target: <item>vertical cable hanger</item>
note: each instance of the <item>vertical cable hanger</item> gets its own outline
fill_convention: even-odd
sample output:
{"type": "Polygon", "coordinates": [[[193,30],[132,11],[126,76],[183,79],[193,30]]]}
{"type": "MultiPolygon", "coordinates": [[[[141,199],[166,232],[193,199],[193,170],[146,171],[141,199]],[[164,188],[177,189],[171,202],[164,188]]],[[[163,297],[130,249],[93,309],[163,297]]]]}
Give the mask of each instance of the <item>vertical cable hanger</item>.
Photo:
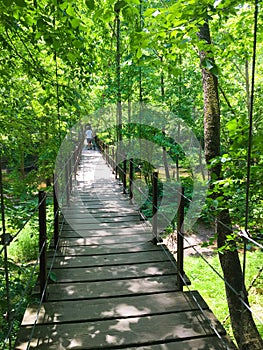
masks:
{"type": "MultiPolygon", "coordinates": [[[[0,185],[1,207],[1,211],[2,231],[1,244],[5,245],[4,246],[4,270],[5,276],[6,296],[7,308],[5,317],[8,325],[10,328],[11,320],[11,307],[10,290],[9,277],[8,260],[8,256],[7,247],[9,239],[6,233],[6,229],[5,210],[4,199],[3,186],[2,167],[2,163],[1,154],[0,157],[0,185]]],[[[8,339],[9,345],[9,349],[11,350],[12,349],[11,336],[9,336],[8,339]]]]}
{"type": "Polygon", "coordinates": [[[251,90],[250,102],[249,119],[248,147],[247,156],[247,175],[246,190],[245,213],[245,226],[243,238],[244,238],[244,245],[243,268],[243,285],[245,289],[245,283],[246,261],[247,241],[246,237],[248,234],[249,210],[250,185],[251,179],[251,160],[253,133],[253,114],[254,100],[255,80],[256,58],[257,41],[258,19],[258,0],[255,0],[254,15],[254,20],[253,43],[253,48],[252,67],[251,90]]]}
{"type": "Polygon", "coordinates": [[[116,18],[116,72],[117,94],[117,140],[118,142],[122,141],[122,108],[121,104],[122,104],[121,83],[121,61],[120,63],[121,57],[121,27],[120,14],[120,10],[118,7],[116,10],[115,8],[116,18]]]}
{"type": "MultiPolygon", "coordinates": [[[[55,68],[56,90],[56,97],[57,103],[56,105],[58,122],[59,132],[58,134],[59,138],[59,143],[61,143],[61,124],[60,105],[60,100],[59,91],[58,72],[58,62],[57,55],[57,51],[55,48],[54,52],[55,68]]],[[[56,16],[58,16],[58,1],[56,1],[55,8],[54,22],[54,29],[56,32],[56,16]]]]}

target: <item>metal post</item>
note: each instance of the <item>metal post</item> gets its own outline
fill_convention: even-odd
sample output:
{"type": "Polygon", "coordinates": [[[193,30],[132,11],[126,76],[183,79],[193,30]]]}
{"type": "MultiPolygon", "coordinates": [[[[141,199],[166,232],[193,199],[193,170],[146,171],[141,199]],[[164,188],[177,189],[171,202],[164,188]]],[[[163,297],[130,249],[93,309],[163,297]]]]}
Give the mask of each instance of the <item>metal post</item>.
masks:
{"type": "Polygon", "coordinates": [[[110,165],[109,162],[109,146],[107,143],[105,146],[106,160],[106,162],[108,166],[110,165]]]}
{"type": "Polygon", "coordinates": [[[39,191],[39,241],[40,263],[40,270],[39,274],[40,282],[40,295],[43,296],[43,301],[46,301],[46,291],[45,289],[47,277],[46,258],[46,193],[43,191],[39,191]]]}
{"type": "Polygon", "coordinates": [[[115,170],[115,152],[114,147],[113,145],[112,152],[112,174],[114,174],[115,170]]]}
{"type": "Polygon", "coordinates": [[[54,248],[56,248],[58,242],[59,228],[59,207],[57,198],[56,193],[56,185],[54,182],[53,191],[53,203],[54,221],[54,239],[53,237],[54,243],[54,248]]]}
{"type": "Polygon", "coordinates": [[[115,153],[115,178],[117,181],[119,173],[119,168],[118,164],[119,160],[119,145],[117,145],[115,153]]]}
{"type": "Polygon", "coordinates": [[[182,278],[180,277],[184,275],[184,235],[183,231],[184,213],[184,189],[182,186],[181,190],[181,194],[179,191],[178,197],[179,203],[177,217],[177,267],[178,271],[177,278],[177,283],[179,288],[182,292],[184,284],[182,278]]]}
{"type": "Polygon", "coordinates": [[[123,194],[126,194],[127,183],[126,179],[127,167],[127,162],[126,155],[123,162],[123,194]]]}
{"type": "Polygon", "coordinates": [[[129,193],[130,199],[132,202],[133,196],[133,158],[131,158],[129,162],[129,193]]]}
{"type": "Polygon", "coordinates": [[[74,181],[76,181],[77,172],[78,162],[78,146],[79,145],[75,146],[74,153],[74,181]]]}
{"type": "Polygon", "coordinates": [[[73,158],[73,153],[72,153],[70,158],[69,161],[69,192],[71,195],[72,191],[72,162],[74,161],[73,158]]]}
{"type": "Polygon", "coordinates": [[[153,195],[152,202],[152,227],[154,239],[156,240],[156,244],[158,240],[157,234],[158,235],[157,230],[158,232],[158,221],[157,214],[158,210],[157,205],[158,207],[158,172],[153,172],[152,179],[152,184],[153,190],[152,197],[153,195]]]}
{"type": "Polygon", "coordinates": [[[69,183],[69,159],[66,164],[65,178],[66,184],[65,182],[66,189],[65,187],[66,193],[66,204],[69,205],[70,194],[69,183]]]}

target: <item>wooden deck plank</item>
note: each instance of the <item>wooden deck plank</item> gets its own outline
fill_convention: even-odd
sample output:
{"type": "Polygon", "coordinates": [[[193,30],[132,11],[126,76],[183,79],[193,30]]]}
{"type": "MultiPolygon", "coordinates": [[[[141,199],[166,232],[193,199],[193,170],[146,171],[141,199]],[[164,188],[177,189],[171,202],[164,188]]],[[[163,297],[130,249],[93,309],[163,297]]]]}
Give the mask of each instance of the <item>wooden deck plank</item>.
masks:
{"type": "Polygon", "coordinates": [[[68,221],[67,225],[68,223],[69,227],[72,223],[75,224],[83,225],[83,224],[87,225],[87,224],[99,222],[108,223],[132,222],[136,224],[136,223],[140,222],[140,220],[138,216],[138,214],[133,215],[129,214],[125,215],[118,215],[117,213],[114,215],[98,215],[94,216],[92,213],[91,218],[84,217],[74,218],[67,217],[68,221]]]}
{"type": "Polygon", "coordinates": [[[227,350],[237,350],[236,348],[229,338],[225,336],[221,336],[221,338],[208,336],[207,337],[191,339],[190,340],[176,341],[169,342],[164,344],[164,343],[147,346],[137,346],[132,348],[128,347],[124,348],[127,350],[161,350],[227,350]]]}
{"type": "Polygon", "coordinates": [[[73,228],[73,230],[77,230],[77,232],[84,231],[92,232],[93,231],[110,230],[115,229],[115,233],[119,229],[126,228],[130,228],[130,233],[133,230],[137,229],[143,231],[144,227],[139,220],[135,223],[133,220],[125,222],[102,222],[98,220],[88,223],[75,223],[77,224],[72,223],[69,225],[65,224],[65,227],[64,232],[68,230],[71,231],[73,228]]]}
{"type": "MultiPolygon", "coordinates": [[[[84,237],[98,237],[102,238],[108,236],[116,236],[120,237],[118,234],[118,229],[112,227],[110,228],[103,228],[95,230],[83,229],[79,229],[78,231],[70,230],[64,230],[62,235],[61,233],[61,237],[71,238],[84,237]]],[[[126,228],[120,228],[121,235],[124,236],[135,236],[135,240],[138,235],[142,236],[145,235],[153,237],[152,232],[150,231],[146,231],[138,229],[133,231],[133,229],[128,227],[124,227],[126,228]]],[[[145,240],[147,240],[146,236],[145,238],[144,236],[145,240]]]]}
{"type": "MultiPolygon", "coordinates": [[[[100,210],[102,211],[94,210],[88,210],[88,213],[93,215],[92,216],[95,218],[124,218],[128,217],[133,218],[138,218],[138,213],[134,212],[133,210],[129,211],[124,211],[120,212],[119,210],[114,211],[112,210],[100,210]]],[[[72,220],[77,220],[75,219],[82,220],[87,220],[87,213],[83,212],[83,213],[76,212],[75,214],[72,210],[72,213],[67,213],[67,219],[72,220]]]]}
{"type": "Polygon", "coordinates": [[[60,246],[68,245],[72,246],[73,245],[85,246],[92,245],[92,246],[97,245],[109,245],[109,251],[110,249],[110,245],[115,245],[119,243],[121,244],[125,243],[129,243],[138,244],[143,243],[148,240],[150,240],[153,238],[152,234],[148,233],[150,234],[128,235],[123,236],[111,235],[103,237],[98,236],[90,237],[85,236],[85,237],[68,238],[64,236],[60,238],[60,246]]]}
{"type": "MultiPolygon", "coordinates": [[[[206,317],[213,318],[215,325],[221,334],[225,333],[224,329],[214,318],[212,313],[208,310],[204,311],[205,317],[201,311],[188,311],[177,313],[169,313],[167,314],[124,318],[102,321],[67,324],[42,325],[37,325],[35,329],[35,335],[31,343],[32,347],[37,347],[39,349],[59,349],[63,347],[67,349],[84,349],[88,350],[103,349],[113,349],[117,348],[121,345],[122,348],[150,344],[162,341],[166,342],[174,340],[182,340],[192,338],[196,338],[214,334],[209,326],[206,317]]],[[[31,327],[24,326],[24,339],[30,337],[31,327]]],[[[16,349],[24,349],[23,340],[21,339],[21,345],[17,345],[16,349]]]]}
{"type": "MultiPolygon", "coordinates": [[[[141,252],[136,252],[128,253],[130,252],[119,254],[114,253],[108,254],[94,255],[82,256],[84,255],[78,256],[71,255],[60,257],[59,255],[54,261],[53,268],[61,267],[65,268],[80,267],[104,266],[109,265],[113,266],[116,265],[127,265],[127,260],[129,265],[148,262],[158,262],[169,261],[168,256],[164,255],[163,250],[155,250],[157,251],[141,252]]],[[[170,262],[171,268],[173,267],[170,262]]]]}
{"type": "Polygon", "coordinates": [[[132,265],[99,266],[70,268],[63,269],[59,268],[53,268],[53,279],[55,275],[57,283],[73,282],[94,281],[108,280],[124,279],[143,277],[166,275],[172,275],[177,274],[175,270],[169,262],[158,262],[158,264],[149,262],[143,263],[139,263],[132,265]]]}
{"type": "MultiPolygon", "coordinates": [[[[94,246],[88,245],[89,246],[81,245],[83,246],[70,244],[61,245],[59,249],[56,253],[56,256],[77,255],[81,256],[82,255],[106,254],[113,253],[141,252],[159,250],[159,247],[151,243],[146,241],[141,243],[134,242],[128,243],[123,243],[107,245],[92,245],[94,246]]],[[[54,253],[53,251],[49,251],[49,256],[52,257],[54,253]]]]}
{"type": "MultiPolygon", "coordinates": [[[[123,317],[127,317],[159,314],[181,312],[185,311],[198,310],[198,306],[193,302],[193,298],[189,292],[164,293],[140,295],[131,297],[110,297],[106,299],[84,300],[80,303],[79,301],[69,301],[47,302],[43,304],[37,322],[38,324],[53,323],[69,323],[100,320],[113,319],[123,317]]],[[[31,304],[24,316],[23,325],[33,325],[35,321],[35,316],[37,311],[38,305],[31,304]]],[[[191,292],[198,302],[204,309],[208,309],[208,307],[197,291],[191,292]]]]}
{"type": "Polygon", "coordinates": [[[158,276],[142,278],[138,278],[110,281],[105,281],[87,282],[83,283],[79,282],[49,284],[47,290],[49,301],[64,300],[88,299],[105,298],[115,296],[129,296],[143,294],[165,292],[177,291],[176,280],[169,275],[167,276],[158,276]]]}

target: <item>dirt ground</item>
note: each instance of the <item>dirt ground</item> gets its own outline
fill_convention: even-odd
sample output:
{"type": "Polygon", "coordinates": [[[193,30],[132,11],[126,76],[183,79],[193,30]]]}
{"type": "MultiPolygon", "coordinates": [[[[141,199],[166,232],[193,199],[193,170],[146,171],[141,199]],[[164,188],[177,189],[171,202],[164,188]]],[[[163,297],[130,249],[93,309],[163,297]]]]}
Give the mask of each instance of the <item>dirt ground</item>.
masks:
{"type": "MultiPolygon", "coordinates": [[[[216,241],[210,242],[208,246],[202,246],[204,243],[209,242],[214,235],[214,228],[204,223],[200,222],[195,224],[193,231],[185,234],[184,249],[184,256],[193,255],[198,255],[198,252],[204,255],[209,256],[216,254],[216,241]]],[[[176,254],[177,250],[177,237],[176,232],[164,240],[165,243],[173,254],[176,254]]]]}

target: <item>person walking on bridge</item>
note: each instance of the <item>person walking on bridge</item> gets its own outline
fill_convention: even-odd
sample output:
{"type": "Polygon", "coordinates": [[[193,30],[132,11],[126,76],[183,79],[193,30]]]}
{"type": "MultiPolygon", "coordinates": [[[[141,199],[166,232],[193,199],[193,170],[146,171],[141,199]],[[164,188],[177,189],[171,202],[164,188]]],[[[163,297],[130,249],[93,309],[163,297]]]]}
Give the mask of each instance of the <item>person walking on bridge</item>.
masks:
{"type": "Polygon", "coordinates": [[[90,125],[88,125],[86,132],[87,148],[88,150],[93,148],[94,149],[95,149],[94,140],[94,135],[92,129],[90,125]]]}

